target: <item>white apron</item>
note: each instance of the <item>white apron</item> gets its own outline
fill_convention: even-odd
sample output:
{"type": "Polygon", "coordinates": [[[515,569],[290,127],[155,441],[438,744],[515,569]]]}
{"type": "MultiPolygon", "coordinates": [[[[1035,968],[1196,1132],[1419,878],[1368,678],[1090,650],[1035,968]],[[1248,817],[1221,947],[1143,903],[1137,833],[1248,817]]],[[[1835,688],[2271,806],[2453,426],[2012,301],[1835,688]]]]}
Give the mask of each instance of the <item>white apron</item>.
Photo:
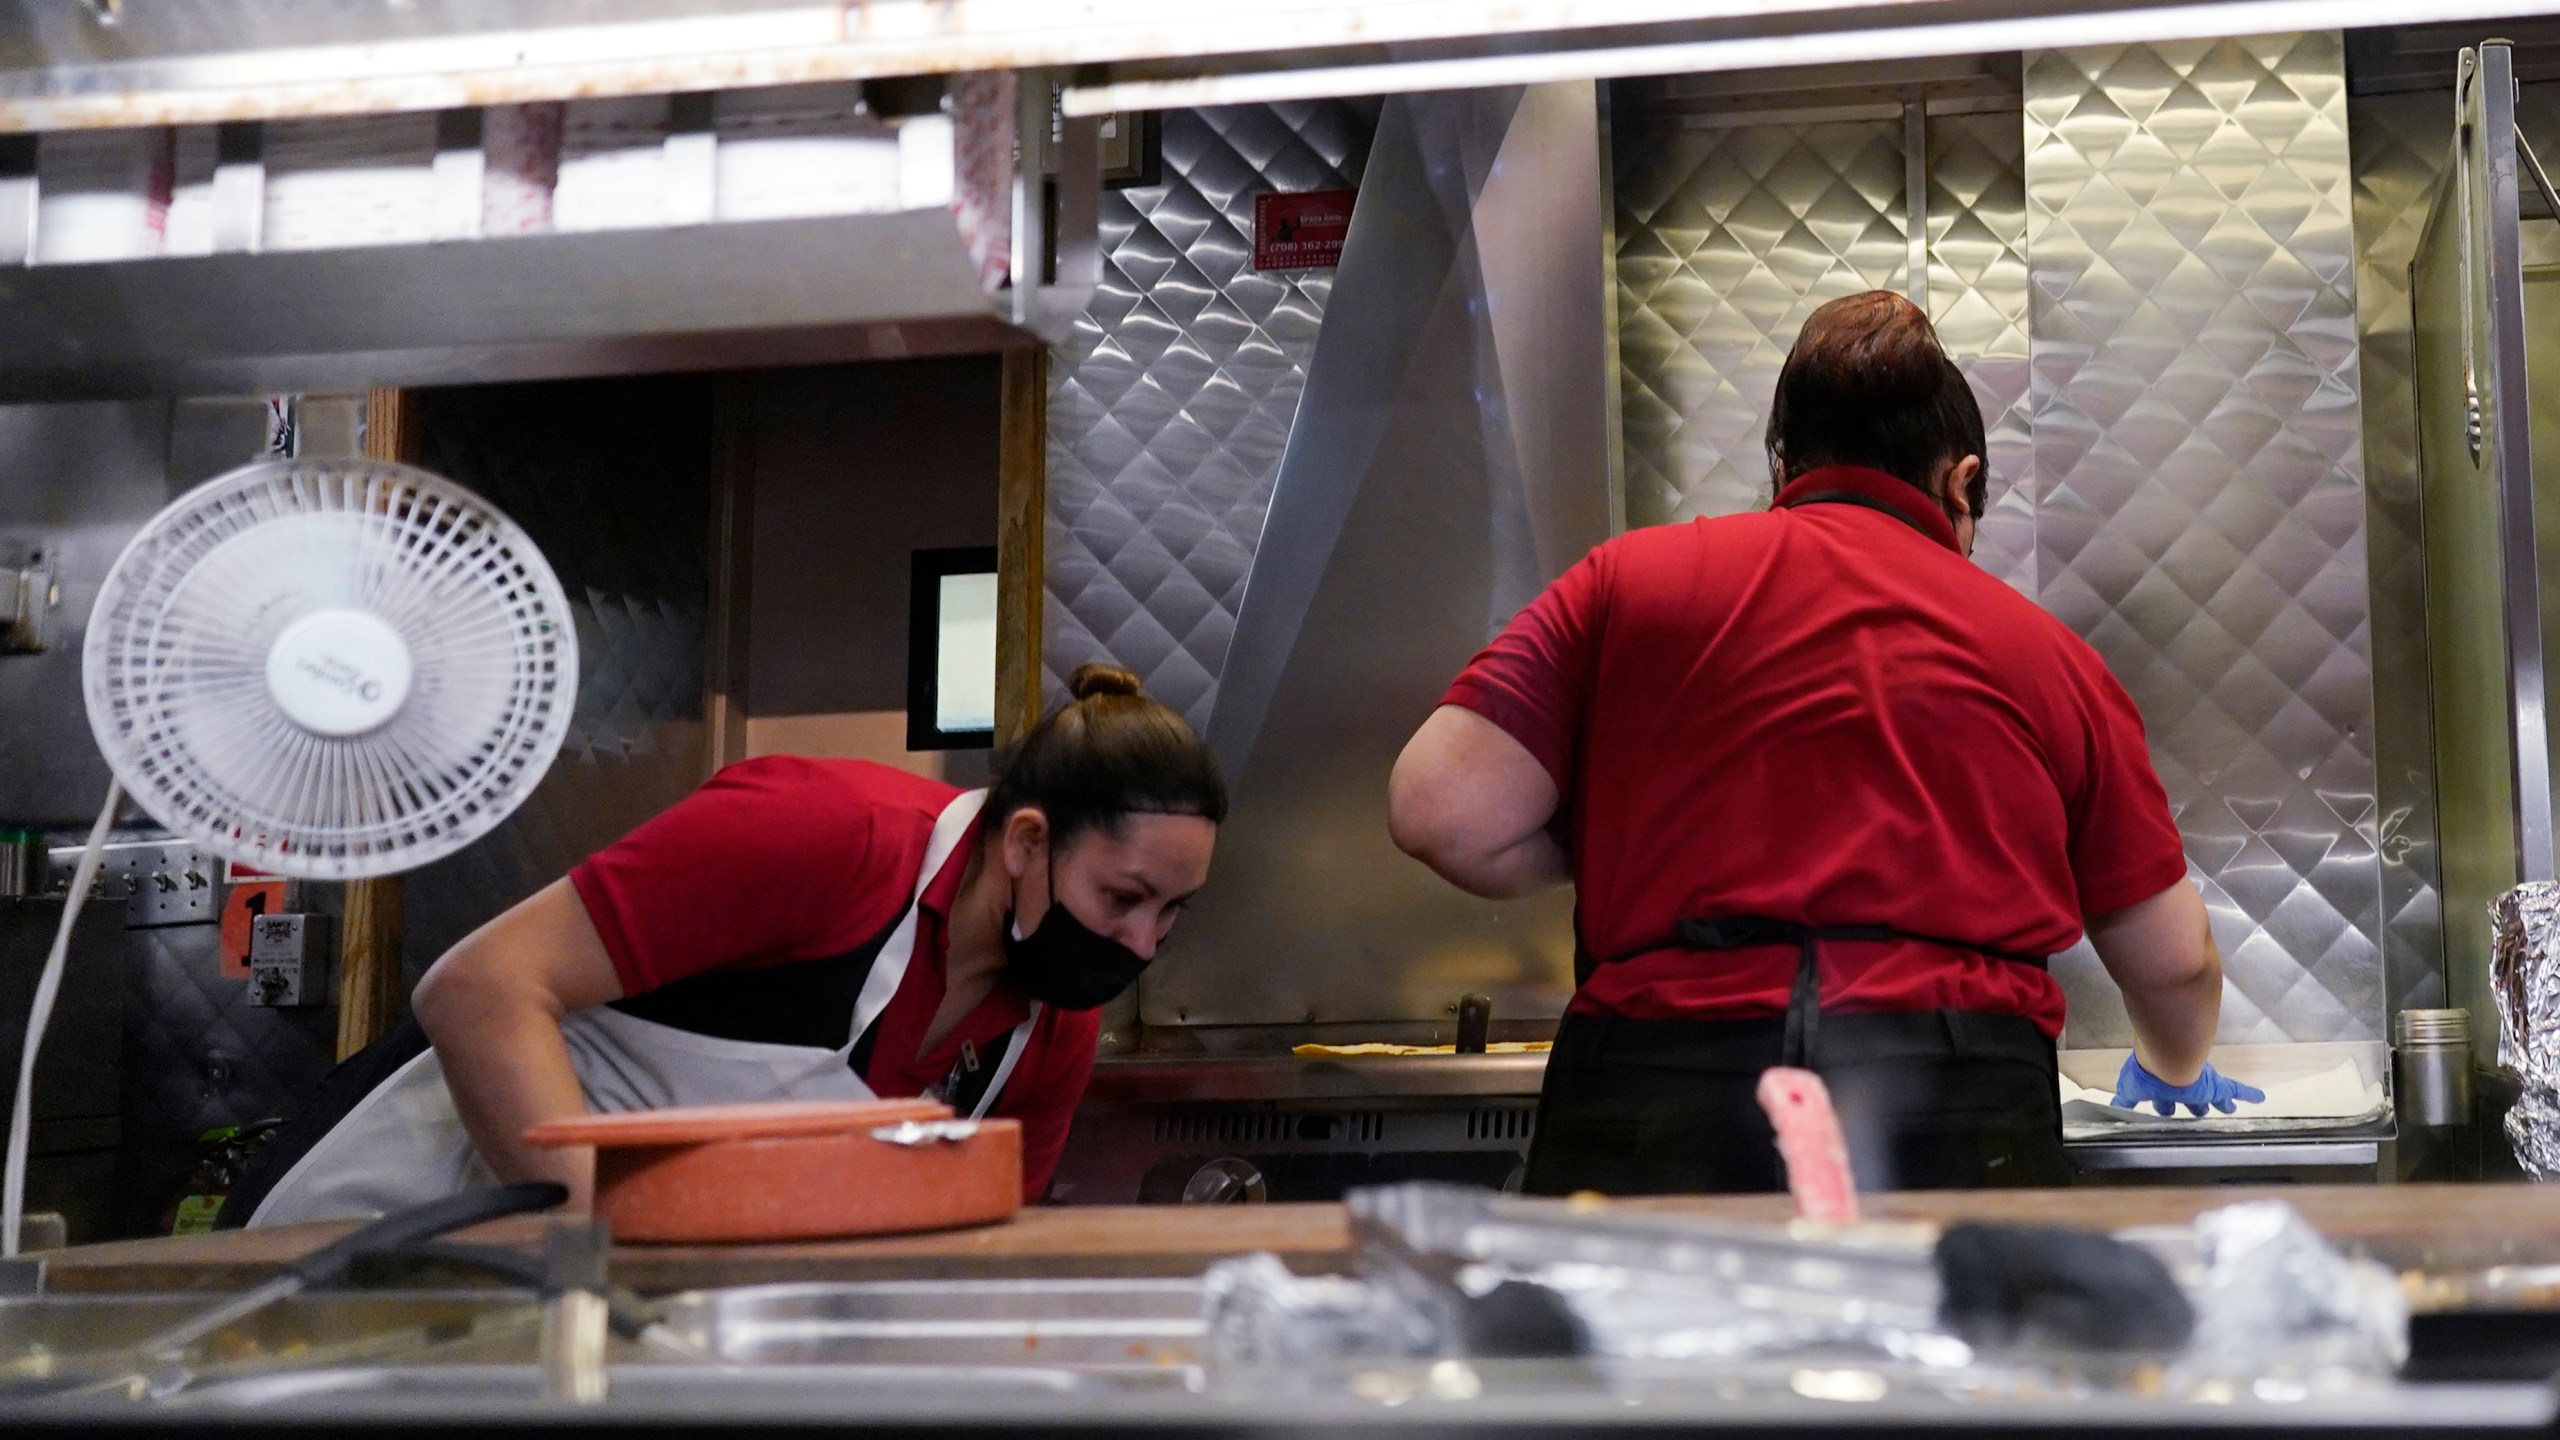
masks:
{"type": "MultiPolygon", "coordinates": [[[[904,916],[877,952],[855,1005],[844,1044],[834,1049],[711,1038],[599,1006],[565,1017],[561,1031],[592,1113],[779,1100],[856,1101],[878,1098],[848,1061],[856,1044],[894,997],[914,954],[920,897],[966,837],[987,796],[983,789],[959,796],[938,816],[904,916]]],[[[369,1093],[279,1181],[247,1223],[252,1227],[389,1213],[495,1180],[463,1129],[435,1051],[429,1048],[369,1093]]],[[[1037,1002],[1011,1037],[973,1116],[989,1114],[1026,1047],[1042,1009],[1037,1002]]]]}

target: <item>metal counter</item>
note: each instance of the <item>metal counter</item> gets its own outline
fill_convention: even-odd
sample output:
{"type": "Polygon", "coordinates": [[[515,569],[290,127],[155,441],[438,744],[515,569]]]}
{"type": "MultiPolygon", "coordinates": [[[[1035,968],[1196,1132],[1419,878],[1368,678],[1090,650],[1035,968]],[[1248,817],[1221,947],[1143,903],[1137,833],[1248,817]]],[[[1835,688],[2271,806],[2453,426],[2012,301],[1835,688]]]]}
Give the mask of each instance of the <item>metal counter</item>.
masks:
{"type": "MultiPolygon", "coordinates": [[[[1532,1136],[1546,1056],[1528,1053],[1471,1055],[1105,1057],[1097,1061],[1058,1179],[1058,1198],[1078,1204],[1162,1201],[1304,1200],[1337,1198],[1343,1186],[1425,1176],[1514,1184],[1532,1136]]],[[[2159,1183],[2170,1178],[2379,1181],[2396,1130],[2388,1115],[2370,1123],[2268,1130],[2161,1133],[2160,1128],[2117,1136],[2066,1136],[2066,1150],[2086,1184],[2159,1183]]]]}

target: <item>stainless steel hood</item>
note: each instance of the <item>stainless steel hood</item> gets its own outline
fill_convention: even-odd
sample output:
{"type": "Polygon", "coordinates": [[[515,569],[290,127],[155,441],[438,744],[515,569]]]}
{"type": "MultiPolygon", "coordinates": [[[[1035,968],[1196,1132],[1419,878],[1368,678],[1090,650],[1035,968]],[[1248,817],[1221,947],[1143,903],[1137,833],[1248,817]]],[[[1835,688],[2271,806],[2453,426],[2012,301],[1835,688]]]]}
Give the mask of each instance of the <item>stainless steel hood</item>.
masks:
{"type": "Polygon", "coordinates": [[[555,217],[555,203],[567,195],[578,107],[544,106],[548,140],[525,111],[463,110],[403,128],[358,118],[136,132],[128,149],[157,159],[105,177],[78,165],[89,137],[53,133],[0,145],[0,403],[498,381],[837,362],[1031,346],[1061,333],[1086,306],[1099,271],[1094,229],[1101,178],[1095,121],[1054,121],[1051,88],[998,73],[954,81],[944,103],[886,119],[850,86],[657,101],[647,121],[587,120],[622,179],[617,202],[555,217]],[[131,220],[102,227],[100,207],[131,220]]]}
{"type": "Polygon", "coordinates": [[[183,393],[227,394],[526,379],[823,362],[995,348],[1029,342],[983,290],[944,213],[912,212],[640,231],[513,237],[492,241],[0,269],[0,402],[183,393]]]}
{"type": "Polygon", "coordinates": [[[1208,734],[1236,793],[1216,872],[1166,963],[1142,983],[1142,1012],[1149,1026],[1443,1023],[1461,993],[1492,993],[1498,1017],[1548,1019],[1570,992],[1569,897],[1492,905],[1465,896],[1394,850],[1385,833],[1385,786],[1394,757],[1460,666],[1547,582],[1609,533],[1611,520],[1601,158],[1593,87],[1565,85],[1390,99],[1383,112],[1228,656],[1208,734]]]}

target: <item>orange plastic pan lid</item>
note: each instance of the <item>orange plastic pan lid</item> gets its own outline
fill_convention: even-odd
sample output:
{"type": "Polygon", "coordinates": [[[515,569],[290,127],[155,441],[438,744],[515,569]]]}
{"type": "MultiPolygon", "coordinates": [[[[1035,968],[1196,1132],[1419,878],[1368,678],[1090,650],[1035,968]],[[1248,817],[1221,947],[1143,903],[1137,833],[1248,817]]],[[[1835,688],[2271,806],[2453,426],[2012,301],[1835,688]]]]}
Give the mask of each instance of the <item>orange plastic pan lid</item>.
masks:
{"type": "Polygon", "coordinates": [[[647,1110],[548,1121],[525,1132],[524,1142],[539,1147],[599,1146],[603,1147],[692,1145],[715,1141],[837,1134],[907,1121],[951,1118],[951,1107],[927,1098],[864,1101],[784,1101],[647,1110]]]}

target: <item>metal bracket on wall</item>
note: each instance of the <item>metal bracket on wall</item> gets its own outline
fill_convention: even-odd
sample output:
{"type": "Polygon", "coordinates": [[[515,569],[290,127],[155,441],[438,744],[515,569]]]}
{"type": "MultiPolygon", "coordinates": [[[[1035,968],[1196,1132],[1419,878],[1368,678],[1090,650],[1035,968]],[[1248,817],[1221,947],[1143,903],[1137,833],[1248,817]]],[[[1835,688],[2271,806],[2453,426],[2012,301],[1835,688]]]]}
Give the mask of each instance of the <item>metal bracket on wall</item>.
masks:
{"type": "MultiPolygon", "coordinates": [[[[209,923],[220,919],[221,863],[213,854],[180,839],[113,841],[105,849],[92,898],[123,900],[127,928],[209,923]]],[[[71,845],[50,849],[45,894],[66,893],[82,847],[71,845]]]]}
{"type": "Polygon", "coordinates": [[[19,542],[0,542],[0,654],[39,654],[50,648],[51,616],[60,604],[60,585],[49,550],[40,546],[19,542]]]}

